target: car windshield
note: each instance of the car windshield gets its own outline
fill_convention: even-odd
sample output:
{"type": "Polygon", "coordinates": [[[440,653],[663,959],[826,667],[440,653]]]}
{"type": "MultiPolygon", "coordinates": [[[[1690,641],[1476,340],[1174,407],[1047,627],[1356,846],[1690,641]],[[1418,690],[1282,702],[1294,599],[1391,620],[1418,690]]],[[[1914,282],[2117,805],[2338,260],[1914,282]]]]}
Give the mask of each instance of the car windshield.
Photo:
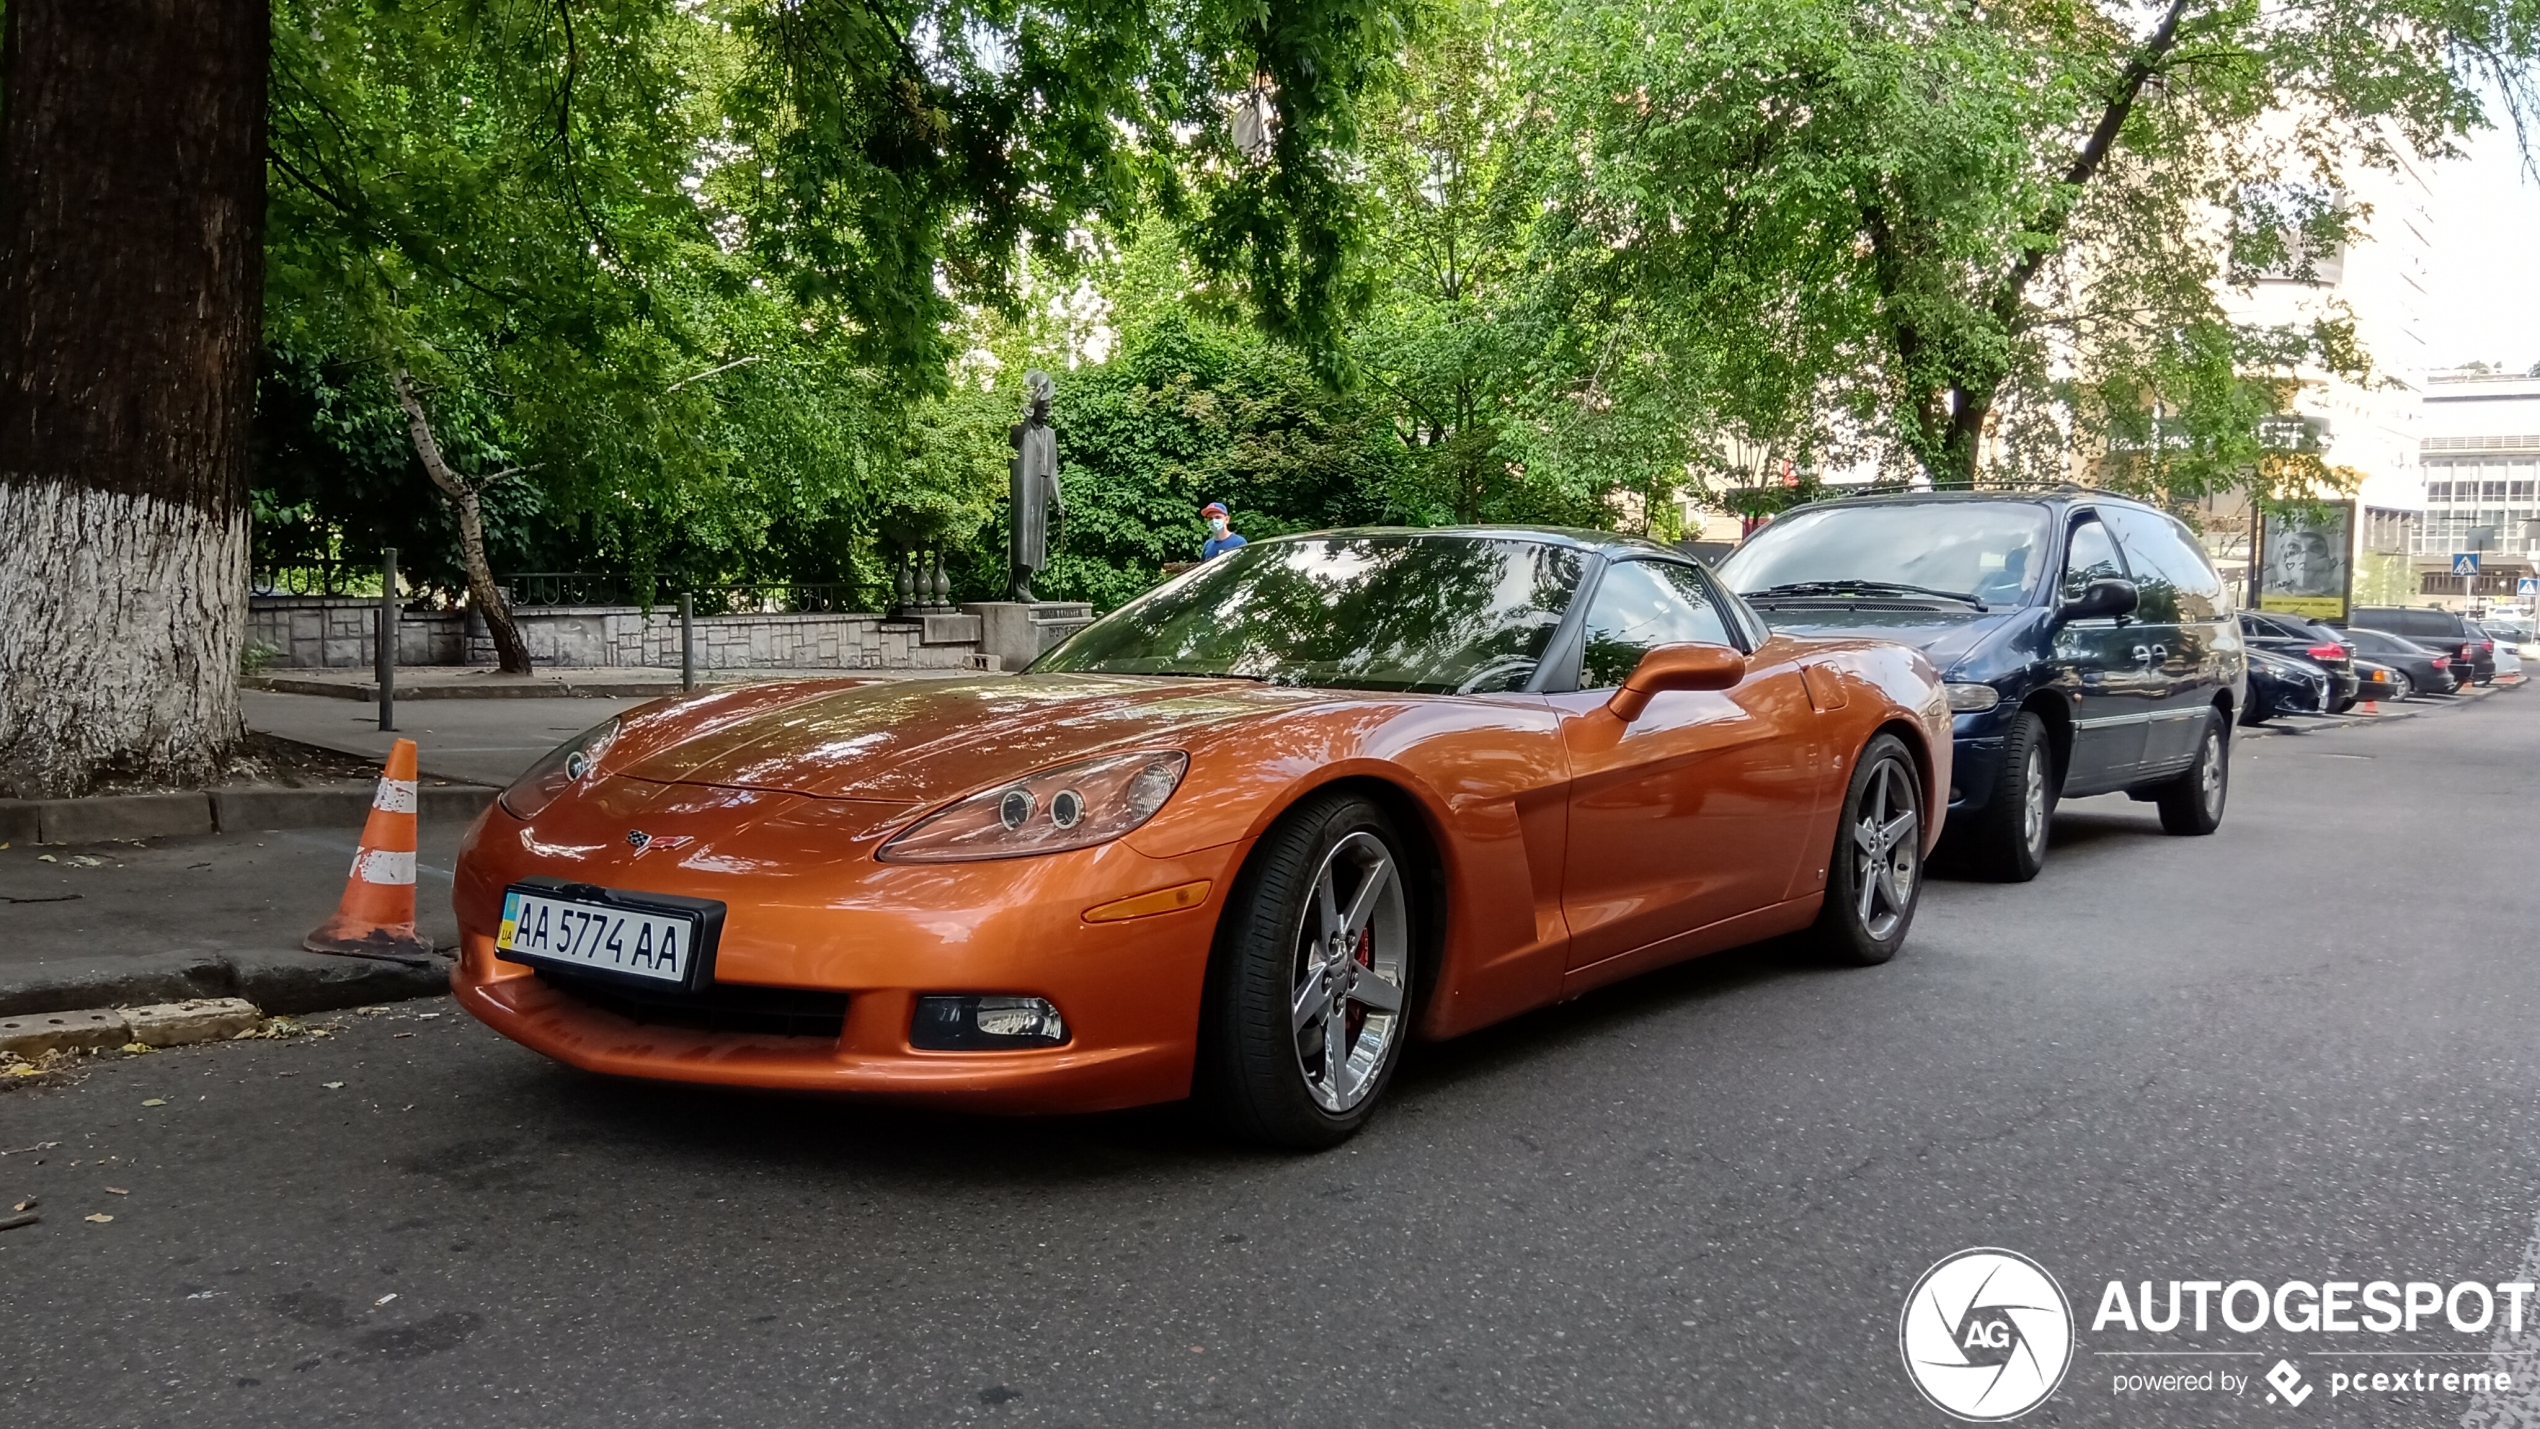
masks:
{"type": "Polygon", "coordinates": [[[1719,575],[1740,594],[1757,595],[1778,590],[1799,594],[1816,593],[1811,587],[1878,586],[1893,594],[1957,594],[1990,604],[2021,602],[2036,581],[2049,532],[2047,507],[2025,502],[1959,502],[1937,501],[1823,506],[1791,513],[1757,533],[1719,567],[1719,575]]]}
{"type": "Polygon", "coordinates": [[[1281,684],[1436,693],[1506,692],[1525,687],[1579,583],[1584,561],[1579,550],[1534,540],[1405,534],[1323,536],[1255,543],[1205,563],[1199,569],[1103,618],[1033,664],[1033,671],[1244,677],[1281,684]]]}

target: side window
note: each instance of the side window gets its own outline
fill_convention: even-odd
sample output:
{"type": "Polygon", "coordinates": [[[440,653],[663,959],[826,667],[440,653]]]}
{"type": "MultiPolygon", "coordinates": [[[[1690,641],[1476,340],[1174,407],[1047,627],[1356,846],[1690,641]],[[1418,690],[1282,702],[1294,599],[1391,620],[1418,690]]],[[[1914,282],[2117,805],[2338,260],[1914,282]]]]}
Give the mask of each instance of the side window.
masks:
{"type": "Polygon", "coordinates": [[[2216,619],[2226,603],[2221,583],[2183,525],[2164,514],[2112,506],[2102,514],[2114,528],[2141,590],[2144,619],[2159,622],[2201,622],[2216,619]]]}
{"type": "Polygon", "coordinates": [[[2062,595],[2065,600],[2078,599],[2091,581],[2104,578],[2124,578],[2126,574],[2106,529],[2096,518],[2085,517],[2073,526],[2062,580],[2062,595]]]}
{"type": "Polygon", "coordinates": [[[1607,568],[1585,617],[1580,685],[1584,690],[1618,687],[1649,649],[1664,644],[1692,642],[1732,644],[1719,608],[1696,571],[1670,562],[1628,561],[1607,568]]]}

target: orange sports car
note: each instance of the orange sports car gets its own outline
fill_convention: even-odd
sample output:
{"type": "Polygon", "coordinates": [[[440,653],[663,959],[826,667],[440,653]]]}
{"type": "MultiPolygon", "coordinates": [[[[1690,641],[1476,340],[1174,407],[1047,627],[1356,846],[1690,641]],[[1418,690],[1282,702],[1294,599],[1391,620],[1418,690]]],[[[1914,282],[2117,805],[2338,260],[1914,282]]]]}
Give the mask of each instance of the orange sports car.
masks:
{"type": "Polygon", "coordinates": [[[1884,962],[1906,938],[1949,782],[1950,718],[1940,680],[1919,653],[1891,643],[1777,636],[1695,562],[1655,544],[1600,533],[1476,528],[1342,531],[1260,541],[1202,565],[1087,627],[1018,676],[761,684],[657,702],[605,723],[555,751],[508,789],[466,837],[453,894],[464,937],[454,991],[470,1013],[528,1047],[591,1071],[664,1079],[861,1093],[1002,1111],[1081,1111],[1205,1096],[1241,1132],[1292,1147],[1331,1145],[1369,1117],[1411,1037],[1446,1038],[1683,958],[1803,929],[1845,961],[1884,962]]]}

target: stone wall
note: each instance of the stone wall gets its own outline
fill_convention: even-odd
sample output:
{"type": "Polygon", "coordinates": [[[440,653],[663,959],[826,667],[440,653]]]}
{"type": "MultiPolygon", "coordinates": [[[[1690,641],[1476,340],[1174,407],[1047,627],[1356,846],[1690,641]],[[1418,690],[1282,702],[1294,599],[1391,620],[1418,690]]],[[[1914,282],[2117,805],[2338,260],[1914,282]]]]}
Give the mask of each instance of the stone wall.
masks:
{"type": "MultiPolygon", "coordinates": [[[[371,668],[375,665],[379,601],[366,597],[250,596],[247,643],[275,652],[269,663],[279,668],[371,668]]],[[[464,663],[464,612],[402,612],[397,643],[399,665],[455,665],[464,663]]]]}
{"type": "MultiPolygon", "coordinates": [[[[869,613],[755,613],[695,617],[695,658],[698,669],[960,669],[977,667],[980,627],[975,615],[935,615],[897,619],[869,613]]],[[[676,607],[558,606],[521,608],[512,613],[535,665],[571,668],[626,667],[679,668],[682,637],[676,607]]],[[[249,640],[277,653],[271,664],[279,668],[369,668],[374,664],[377,601],[358,598],[255,596],[250,601],[249,640]]],[[[497,658],[483,624],[461,611],[403,613],[398,639],[400,665],[494,665],[497,658]]]]}

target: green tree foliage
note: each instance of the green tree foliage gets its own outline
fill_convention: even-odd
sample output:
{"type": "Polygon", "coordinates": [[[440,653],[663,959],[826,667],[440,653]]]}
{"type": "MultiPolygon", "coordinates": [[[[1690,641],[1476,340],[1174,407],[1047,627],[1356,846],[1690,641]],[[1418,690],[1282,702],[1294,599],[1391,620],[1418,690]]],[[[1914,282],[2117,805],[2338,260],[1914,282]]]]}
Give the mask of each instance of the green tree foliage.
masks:
{"type": "MultiPolygon", "coordinates": [[[[1656,316],[1673,381],[1720,429],[1821,448],[1851,440],[1947,483],[2061,471],[2074,442],[2106,441],[2144,414],[2222,403],[2187,425],[2248,431],[2248,411],[2283,407],[2295,369],[2357,370],[2340,326],[2266,334],[2234,327],[2217,287],[2295,251],[2326,251],[2361,214],[2285,195],[2329,193],[2356,167],[2438,155],[2483,116],[2482,83],[2519,119],[2532,113],[2527,71],[2540,39],[2528,1],[2177,0],[2154,12],[2071,0],[1993,8],[1830,0],[1668,0],[1626,7],[1570,0],[1554,16],[1565,131],[1585,136],[1562,201],[1610,257],[1597,271],[1656,316]]],[[[2248,478],[2254,467],[2210,445],[2203,459],[2114,463],[2115,472],[2194,491],[2248,478]]]]}
{"type": "Polygon", "coordinates": [[[1175,309],[1124,335],[1121,349],[1110,361],[1060,375],[1055,414],[1066,508],[1042,594],[1112,606],[1154,584],[1168,564],[1196,560],[1206,533],[1198,510],[1212,500],[1230,506],[1236,529],[1251,537],[1401,518],[1393,499],[1406,474],[1405,449],[1383,414],[1358,396],[1325,388],[1303,356],[1252,331],[1175,309]]]}

